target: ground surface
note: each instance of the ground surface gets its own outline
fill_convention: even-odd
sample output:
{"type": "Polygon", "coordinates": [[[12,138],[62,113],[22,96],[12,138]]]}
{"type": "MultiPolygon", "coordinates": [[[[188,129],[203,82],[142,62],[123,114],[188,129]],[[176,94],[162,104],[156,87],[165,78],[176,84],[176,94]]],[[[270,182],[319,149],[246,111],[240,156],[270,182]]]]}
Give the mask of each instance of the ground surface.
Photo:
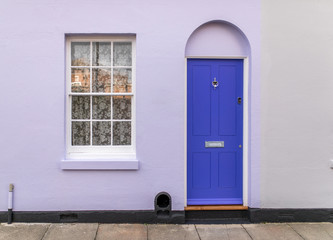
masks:
{"type": "Polygon", "coordinates": [[[298,239],[307,239],[320,240],[333,239],[333,223],[308,223],[248,224],[209,225],[205,224],[172,225],[154,224],[63,224],[58,224],[16,223],[9,225],[1,222],[0,227],[0,240],[68,240],[149,240],[183,240],[187,239],[194,240],[221,240],[225,239],[236,240],[261,239],[266,240],[275,239],[279,240],[298,239]]]}

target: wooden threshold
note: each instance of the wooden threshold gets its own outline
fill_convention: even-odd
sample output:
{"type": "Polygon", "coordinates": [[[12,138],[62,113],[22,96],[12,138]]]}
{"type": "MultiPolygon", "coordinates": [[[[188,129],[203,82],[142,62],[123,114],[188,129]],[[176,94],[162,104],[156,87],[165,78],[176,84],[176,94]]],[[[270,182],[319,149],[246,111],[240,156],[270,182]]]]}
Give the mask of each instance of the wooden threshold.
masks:
{"type": "Polygon", "coordinates": [[[193,206],[189,206],[185,207],[185,211],[189,211],[212,210],[248,210],[248,206],[238,205],[191,205],[193,206]]]}

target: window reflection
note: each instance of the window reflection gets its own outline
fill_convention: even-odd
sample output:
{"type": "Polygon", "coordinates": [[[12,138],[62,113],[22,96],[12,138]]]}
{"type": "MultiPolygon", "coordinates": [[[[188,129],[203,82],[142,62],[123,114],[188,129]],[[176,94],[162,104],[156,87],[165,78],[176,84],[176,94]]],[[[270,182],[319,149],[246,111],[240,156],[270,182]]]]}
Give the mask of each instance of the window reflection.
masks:
{"type": "Polygon", "coordinates": [[[88,68],[72,68],[71,73],[71,88],[72,92],[90,92],[90,69],[88,68]]]}
{"type": "Polygon", "coordinates": [[[93,42],[92,61],[93,61],[92,65],[95,66],[111,66],[111,43],[109,42],[93,42]]]}
{"type": "Polygon", "coordinates": [[[127,146],[132,144],[132,112],[133,96],[123,94],[132,92],[132,42],[121,42],[105,41],[101,40],[97,42],[92,41],[86,42],[71,42],[71,57],[70,61],[71,87],[70,97],[71,125],[71,141],[73,146],[99,146],[108,145],[118,146],[120,145],[127,146]]]}
{"type": "Polygon", "coordinates": [[[90,64],[90,43],[88,42],[72,42],[71,45],[71,65],[74,66],[89,66],[90,64]]]}
{"type": "Polygon", "coordinates": [[[132,73],[131,69],[114,69],[113,80],[113,92],[118,93],[125,93],[132,92],[132,73]]]}
{"type": "Polygon", "coordinates": [[[132,66],[132,44],[129,42],[115,42],[114,44],[113,55],[114,53],[113,60],[114,61],[113,64],[115,66],[132,66]]]}
{"type": "Polygon", "coordinates": [[[104,69],[98,68],[100,69],[93,69],[92,82],[92,91],[95,92],[110,93],[111,91],[111,69],[104,69]]]}

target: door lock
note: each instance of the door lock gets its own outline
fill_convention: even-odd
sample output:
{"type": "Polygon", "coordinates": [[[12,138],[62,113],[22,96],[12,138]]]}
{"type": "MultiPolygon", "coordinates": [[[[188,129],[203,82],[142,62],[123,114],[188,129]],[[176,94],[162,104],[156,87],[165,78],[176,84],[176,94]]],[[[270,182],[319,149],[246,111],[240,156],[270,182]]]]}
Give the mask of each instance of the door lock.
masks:
{"type": "Polygon", "coordinates": [[[238,104],[241,104],[242,103],[242,99],[243,98],[239,97],[237,99],[238,104]]]}

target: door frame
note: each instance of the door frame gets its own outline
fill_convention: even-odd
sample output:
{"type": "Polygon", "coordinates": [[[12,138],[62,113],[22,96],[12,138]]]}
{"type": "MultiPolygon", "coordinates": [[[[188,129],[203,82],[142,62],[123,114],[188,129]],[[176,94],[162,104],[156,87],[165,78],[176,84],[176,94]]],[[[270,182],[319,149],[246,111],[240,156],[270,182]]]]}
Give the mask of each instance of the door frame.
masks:
{"type": "Polygon", "coordinates": [[[216,56],[212,57],[206,56],[189,56],[185,58],[185,84],[184,89],[185,93],[184,97],[185,101],[184,134],[184,167],[184,207],[187,207],[187,80],[187,69],[188,59],[218,59],[222,60],[231,59],[238,59],[243,60],[243,157],[242,155],[243,161],[243,206],[248,206],[248,196],[249,168],[248,164],[249,158],[249,56],[216,56]]]}

